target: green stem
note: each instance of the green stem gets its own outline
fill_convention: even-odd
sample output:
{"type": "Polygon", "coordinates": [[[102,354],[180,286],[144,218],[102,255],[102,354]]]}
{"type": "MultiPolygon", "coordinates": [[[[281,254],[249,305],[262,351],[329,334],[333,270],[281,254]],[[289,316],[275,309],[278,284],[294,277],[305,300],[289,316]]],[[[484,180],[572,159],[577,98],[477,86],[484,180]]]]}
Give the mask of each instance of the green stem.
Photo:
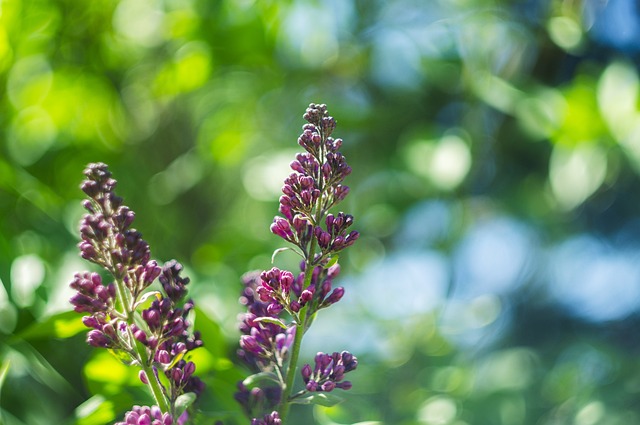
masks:
{"type": "Polygon", "coordinates": [[[283,390],[281,402],[278,411],[283,424],[285,424],[290,405],[289,398],[292,392],[300,349],[301,346],[302,336],[304,332],[304,324],[296,324],[296,333],[292,347],[291,354],[286,376],[286,382],[283,390]]]}
{"type": "Polygon", "coordinates": [[[122,313],[126,317],[129,340],[131,341],[131,349],[135,352],[136,360],[146,375],[149,387],[157,406],[164,412],[169,412],[170,407],[168,404],[160,383],[156,377],[151,366],[149,365],[146,347],[136,340],[131,330],[131,326],[134,322],[135,311],[130,310],[133,304],[131,295],[128,291],[123,281],[115,278],[117,299],[122,309],[122,313]]]}
{"type": "MultiPolygon", "coordinates": [[[[286,418],[288,415],[290,404],[289,399],[292,392],[296,374],[297,364],[301,346],[302,338],[306,330],[307,314],[308,305],[301,309],[298,316],[300,319],[296,326],[296,332],[292,346],[291,353],[286,375],[286,380],[281,399],[280,405],[278,410],[282,423],[286,425],[286,418]]],[[[315,245],[312,241],[305,271],[305,276],[303,288],[309,287],[313,274],[313,258],[315,245]]]]}
{"type": "Polygon", "coordinates": [[[120,310],[124,316],[129,317],[129,314],[127,306],[125,291],[125,286],[123,282],[119,279],[115,279],[116,289],[116,295],[120,310]]]}
{"type": "MultiPolygon", "coordinates": [[[[308,327],[309,321],[313,319],[307,316],[308,310],[310,306],[308,304],[300,310],[296,324],[296,331],[293,343],[281,400],[278,411],[282,423],[286,425],[286,420],[290,406],[290,397],[292,393],[296,372],[298,359],[301,346],[302,338],[308,327]]],[[[318,183],[318,188],[321,192],[320,198],[316,204],[315,211],[312,209],[310,213],[314,226],[319,224],[325,212],[323,208],[323,196],[325,191],[323,174],[321,168],[315,177],[318,183]]],[[[303,288],[307,288],[311,282],[315,265],[314,258],[316,246],[316,239],[312,236],[306,260],[305,276],[303,288]]],[[[321,125],[318,128],[322,141],[317,159],[320,164],[323,164],[326,158],[325,145],[326,138],[321,125]]],[[[315,309],[314,305],[310,308],[315,309]]]]}
{"type": "Polygon", "coordinates": [[[141,365],[142,369],[147,377],[148,385],[151,391],[155,401],[158,406],[162,412],[167,412],[172,413],[166,399],[160,383],[156,377],[151,366],[149,366],[145,363],[141,365]]]}
{"type": "MultiPolygon", "coordinates": [[[[128,329],[129,337],[132,342],[133,349],[135,350],[140,367],[147,377],[148,385],[150,389],[157,406],[161,409],[162,412],[167,412],[173,414],[171,407],[167,402],[162,386],[155,374],[152,367],[149,363],[149,358],[145,346],[136,340],[129,325],[128,329]]],[[[130,322],[134,322],[132,320],[134,312],[132,312],[130,322]]]]}

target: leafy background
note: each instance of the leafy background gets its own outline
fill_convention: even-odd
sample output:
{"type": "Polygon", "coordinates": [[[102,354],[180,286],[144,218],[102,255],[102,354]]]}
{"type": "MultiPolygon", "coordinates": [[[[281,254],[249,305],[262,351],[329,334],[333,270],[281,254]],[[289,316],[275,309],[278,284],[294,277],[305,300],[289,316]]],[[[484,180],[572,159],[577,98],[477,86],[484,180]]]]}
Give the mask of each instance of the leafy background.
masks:
{"type": "MultiPolygon", "coordinates": [[[[267,229],[277,209],[280,184],[295,151],[304,108],[311,102],[328,103],[353,172],[347,181],[353,191],[341,208],[353,214],[363,238],[341,259],[346,297],[319,318],[305,341],[303,356],[310,360],[315,352],[349,349],[361,359],[345,403],[332,408],[303,408],[293,411],[296,423],[349,424],[366,421],[406,425],[607,425],[640,423],[639,394],[640,204],[636,196],[640,182],[639,9],[633,0],[432,0],[278,0],[2,0],[0,8],[0,422],[11,425],[112,423],[145,395],[135,376],[104,352],[87,347],[78,314],[70,312],[68,285],[74,272],[89,268],[77,255],[81,171],[87,162],[107,162],[119,182],[118,191],[137,214],[136,223],[159,261],[176,258],[186,265],[206,346],[195,361],[209,388],[200,405],[206,424],[223,417],[227,423],[246,423],[232,398],[236,381],[248,373],[235,359],[240,276],[246,271],[271,267],[271,253],[282,245],[267,229]]],[[[294,265],[295,259],[282,255],[278,264],[294,265]]]]}

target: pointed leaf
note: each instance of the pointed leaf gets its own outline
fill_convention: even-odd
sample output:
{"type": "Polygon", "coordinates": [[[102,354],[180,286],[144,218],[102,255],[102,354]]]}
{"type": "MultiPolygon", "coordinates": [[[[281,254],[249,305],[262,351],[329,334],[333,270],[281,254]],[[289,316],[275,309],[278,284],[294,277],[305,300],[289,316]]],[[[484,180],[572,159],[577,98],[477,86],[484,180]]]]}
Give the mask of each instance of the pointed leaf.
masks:
{"type": "Polygon", "coordinates": [[[275,374],[271,372],[260,372],[249,376],[243,380],[242,384],[248,387],[252,387],[259,382],[266,381],[271,381],[280,384],[279,380],[275,374]]]}
{"type": "Polygon", "coordinates": [[[178,354],[179,355],[174,356],[173,360],[167,365],[162,367],[165,369],[163,370],[167,371],[174,367],[184,356],[186,352],[187,351],[184,351],[178,354]]]}
{"type": "Polygon", "coordinates": [[[163,299],[162,298],[162,294],[158,291],[152,291],[146,293],[142,295],[138,301],[135,304],[134,308],[138,308],[138,307],[146,302],[152,296],[159,300],[163,299]]]}
{"type": "Polygon", "coordinates": [[[273,252],[271,259],[271,264],[275,263],[275,257],[282,252],[289,250],[293,250],[289,247],[285,247],[277,249],[273,252]]]}
{"type": "Polygon", "coordinates": [[[69,311],[56,314],[30,326],[13,337],[14,339],[19,338],[27,340],[56,337],[61,338],[68,338],[87,329],[82,322],[82,315],[74,311],[69,311]]]}
{"type": "Polygon", "coordinates": [[[331,407],[338,404],[344,400],[343,398],[332,393],[321,392],[317,392],[311,394],[304,397],[296,398],[291,400],[290,403],[299,404],[314,404],[323,406],[327,407],[331,407]]]}
{"type": "Polygon", "coordinates": [[[8,359],[3,362],[1,369],[0,367],[0,392],[1,392],[4,381],[8,373],[9,368],[10,364],[10,362],[8,359]]]}
{"type": "Polygon", "coordinates": [[[325,266],[323,267],[326,269],[327,269],[338,263],[339,257],[339,255],[338,254],[334,254],[329,260],[325,266]]]}
{"type": "Polygon", "coordinates": [[[263,322],[266,323],[275,324],[282,328],[286,330],[288,328],[286,324],[279,319],[278,318],[270,317],[259,317],[253,320],[256,322],[260,322],[259,323],[263,322]]]}
{"type": "Polygon", "coordinates": [[[180,395],[176,400],[175,405],[175,409],[176,417],[179,418],[186,409],[194,402],[196,398],[196,393],[191,392],[180,395]]]}

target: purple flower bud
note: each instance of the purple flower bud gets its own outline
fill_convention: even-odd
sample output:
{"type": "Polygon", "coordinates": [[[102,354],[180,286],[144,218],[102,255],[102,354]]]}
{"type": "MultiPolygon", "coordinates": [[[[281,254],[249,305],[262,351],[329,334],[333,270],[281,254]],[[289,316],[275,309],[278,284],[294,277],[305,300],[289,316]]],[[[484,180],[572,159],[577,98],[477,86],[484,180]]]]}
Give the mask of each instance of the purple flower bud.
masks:
{"type": "Polygon", "coordinates": [[[96,213],[96,209],[94,208],[94,204],[89,200],[83,200],[82,203],[81,203],[84,208],[92,214],[94,214],[96,213]]]}
{"type": "Polygon", "coordinates": [[[147,413],[143,413],[139,418],[137,422],[137,425],[151,425],[151,419],[147,413]]]}
{"type": "Polygon", "coordinates": [[[172,350],[173,355],[177,355],[181,353],[186,352],[187,350],[186,344],[180,342],[176,344],[172,350]]]}
{"type": "Polygon", "coordinates": [[[316,226],[314,230],[314,233],[318,242],[319,246],[324,250],[328,248],[330,243],[331,243],[331,235],[327,232],[325,232],[320,226],[316,226]]]}
{"type": "Polygon", "coordinates": [[[341,201],[345,199],[348,194],[350,190],[348,186],[341,185],[337,185],[334,191],[334,197],[337,201],[341,201]]]}
{"type": "Polygon", "coordinates": [[[242,335],[240,339],[240,346],[245,350],[252,352],[256,354],[260,354],[262,352],[262,348],[259,345],[254,337],[247,335],[242,335]]]}
{"type": "Polygon", "coordinates": [[[329,392],[333,390],[335,388],[336,384],[332,381],[325,381],[321,386],[322,391],[329,392]]]}
{"type": "Polygon", "coordinates": [[[169,353],[165,350],[158,350],[156,354],[156,361],[163,364],[170,364],[172,359],[169,353]]]}
{"type": "Polygon", "coordinates": [[[175,383],[179,385],[182,381],[183,377],[183,372],[181,369],[177,368],[173,368],[170,372],[171,378],[175,383]]]}
{"type": "Polygon", "coordinates": [[[344,382],[340,382],[336,383],[336,388],[339,388],[344,390],[348,390],[352,388],[352,383],[349,381],[342,381],[344,382]]]}
{"type": "MultiPolygon", "coordinates": [[[[301,173],[305,173],[305,170],[302,165],[298,160],[295,160],[290,163],[290,168],[297,172],[301,173]]],[[[283,187],[283,191],[284,193],[284,189],[283,187]]]]}
{"type": "Polygon", "coordinates": [[[318,387],[318,386],[317,382],[313,380],[309,380],[306,384],[305,386],[308,391],[313,392],[317,391],[318,387]]]}
{"type": "Polygon", "coordinates": [[[251,425],[281,425],[282,423],[277,411],[273,411],[272,413],[266,415],[265,414],[263,418],[253,418],[251,421],[251,425]]]}
{"type": "Polygon", "coordinates": [[[282,289],[285,293],[289,291],[294,280],[293,274],[291,272],[287,271],[282,271],[280,278],[280,285],[282,289]]]}
{"type": "Polygon", "coordinates": [[[112,345],[112,340],[109,338],[102,332],[98,330],[91,330],[87,335],[87,343],[92,346],[102,348],[110,348],[112,345]]]}
{"type": "Polygon", "coordinates": [[[184,379],[186,380],[190,378],[192,376],[196,369],[195,363],[194,363],[190,361],[188,362],[187,362],[183,369],[184,375],[184,379]]]}
{"type": "Polygon", "coordinates": [[[160,315],[157,310],[152,308],[142,311],[142,317],[148,325],[151,330],[159,328],[160,324],[160,315]]]}
{"type": "Polygon", "coordinates": [[[140,329],[136,329],[138,330],[134,331],[134,338],[143,344],[147,345],[148,342],[146,333],[142,330],[140,329]]]}
{"type": "Polygon", "coordinates": [[[301,374],[303,378],[303,380],[306,384],[308,382],[312,373],[312,370],[310,365],[309,364],[305,364],[301,370],[301,374]]]}
{"type": "Polygon", "coordinates": [[[146,385],[150,384],[149,383],[147,376],[145,372],[141,370],[140,372],[139,370],[139,378],[142,383],[146,385]]]}
{"type": "Polygon", "coordinates": [[[332,279],[338,276],[340,272],[341,268],[339,264],[340,263],[336,263],[327,270],[327,277],[331,279],[332,279]]]}
{"type": "Polygon", "coordinates": [[[275,302],[270,304],[269,304],[267,308],[267,312],[272,316],[276,316],[283,310],[283,306],[280,304],[275,302]]]}
{"type": "Polygon", "coordinates": [[[296,312],[296,313],[300,311],[301,307],[302,307],[300,303],[296,301],[291,301],[290,306],[291,311],[296,312]]]}
{"type": "Polygon", "coordinates": [[[326,279],[322,284],[319,296],[320,296],[320,299],[324,299],[331,290],[331,281],[330,279],[326,279]]]}
{"type": "Polygon", "coordinates": [[[301,215],[300,214],[296,214],[293,218],[292,223],[297,234],[300,236],[306,232],[308,225],[309,227],[309,222],[301,215]]]}
{"type": "Polygon", "coordinates": [[[305,304],[312,300],[314,287],[305,290],[301,292],[300,300],[301,304],[305,304]]]}
{"type": "Polygon", "coordinates": [[[279,206],[279,211],[284,215],[287,220],[291,221],[293,217],[290,207],[282,205],[279,206]]]}
{"type": "Polygon", "coordinates": [[[344,289],[343,287],[339,287],[334,289],[324,302],[325,305],[329,305],[333,304],[337,302],[343,297],[344,293],[344,289]]]}
{"type": "Polygon", "coordinates": [[[99,323],[98,319],[95,318],[97,317],[91,316],[83,316],[82,319],[83,324],[87,327],[96,329],[101,328],[102,324],[99,323]]]}
{"type": "Polygon", "coordinates": [[[333,369],[333,371],[331,374],[331,379],[335,381],[341,381],[344,377],[345,370],[345,366],[341,364],[337,364],[333,369]]]}
{"type": "Polygon", "coordinates": [[[97,182],[93,181],[84,181],[81,186],[81,190],[90,197],[92,198],[96,197],[100,190],[100,188],[97,182]]]}
{"type": "Polygon", "coordinates": [[[288,241],[294,241],[294,236],[288,221],[281,217],[276,216],[272,225],[271,226],[271,231],[275,234],[288,241]]]}
{"type": "Polygon", "coordinates": [[[322,170],[323,176],[325,180],[329,180],[331,176],[331,172],[332,170],[330,164],[326,163],[325,162],[322,166],[322,170]]]}

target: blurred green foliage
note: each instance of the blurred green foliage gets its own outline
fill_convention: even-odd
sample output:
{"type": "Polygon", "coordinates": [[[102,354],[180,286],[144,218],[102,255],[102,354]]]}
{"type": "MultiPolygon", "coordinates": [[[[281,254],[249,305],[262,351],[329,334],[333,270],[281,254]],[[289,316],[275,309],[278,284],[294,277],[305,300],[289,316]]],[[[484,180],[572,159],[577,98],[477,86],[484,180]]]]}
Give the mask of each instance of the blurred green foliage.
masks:
{"type": "MultiPolygon", "coordinates": [[[[235,360],[237,299],[243,272],[267,267],[279,241],[268,231],[306,107],[311,102],[328,103],[353,172],[347,182],[353,189],[343,209],[353,214],[363,238],[342,260],[347,297],[315,323],[306,351],[350,349],[361,361],[345,403],[331,408],[294,408],[297,423],[348,424],[363,422],[409,425],[607,425],[640,423],[637,321],[640,302],[638,173],[640,169],[640,125],[638,61],[639,11],[633,1],[421,0],[278,0],[2,0],[0,4],[0,387],[0,422],[10,425],[113,423],[133,404],[147,400],[134,374],[105,353],[86,346],[80,316],[70,311],[68,283],[75,271],[90,268],[77,257],[81,173],[86,162],[108,162],[127,204],[137,213],[136,222],[160,262],[175,258],[186,265],[199,310],[196,321],[207,348],[197,355],[198,370],[209,386],[199,406],[209,422],[245,423],[232,397],[236,381],[247,373],[235,360]]],[[[284,254],[277,260],[295,268],[295,259],[284,254]]]]}

